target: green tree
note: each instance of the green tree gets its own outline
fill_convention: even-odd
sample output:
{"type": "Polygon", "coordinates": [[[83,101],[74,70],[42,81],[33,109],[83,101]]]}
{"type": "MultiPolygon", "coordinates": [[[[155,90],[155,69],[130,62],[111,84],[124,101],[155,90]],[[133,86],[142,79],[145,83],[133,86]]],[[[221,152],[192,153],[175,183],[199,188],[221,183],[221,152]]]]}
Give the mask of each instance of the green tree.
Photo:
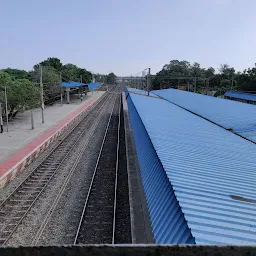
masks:
{"type": "Polygon", "coordinates": [[[102,74],[97,73],[93,75],[95,79],[95,81],[103,83],[106,83],[107,79],[107,75],[104,75],[102,74]]]}
{"type": "Polygon", "coordinates": [[[107,77],[107,83],[110,84],[114,84],[116,81],[116,75],[112,72],[108,74],[107,77]]]}
{"type": "Polygon", "coordinates": [[[189,76],[191,71],[191,64],[187,61],[186,61],[173,60],[169,62],[169,64],[164,65],[163,69],[159,72],[160,74],[161,71],[162,75],[167,75],[175,77],[189,76]]]}
{"type": "Polygon", "coordinates": [[[8,73],[1,70],[0,71],[0,102],[3,103],[5,102],[4,92],[5,88],[5,86],[8,87],[12,86],[13,82],[13,79],[8,73]]]}
{"type": "Polygon", "coordinates": [[[206,77],[209,78],[210,78],[214,77],[215,73],[215,69],[213,67],[209,67],[209,68],[204,71],[206,72],[204,72],[206,77]]]}
{"type": "Polygon", "coordinates": [[[200,64],[196,62],[194,62],[194,64],[190,67],[189,71],[189,75],[191,75],[193,77],[201,77],[203,75],[203,71],[205,71],[200,68],[200,64]]]}
{"type": "Polygon", "coordinates": [[[64,65],[62,69],[62,77],[64,81],[80,81],[79,73],[79,69],[76,65],[69,63],[65,65],[64,65]]]}
{"type": "Polygon", "coordinates": [[[79,68],[78,71],[79,78],[82,77],[82,82],[85,83],[90,83],[92,80],[92,73],[86,70],[87,69],[79,68]]]}
{"type": "Polygon", "coordinates": [[[28,79],[29,77],[29,73],[27,71],[23,70],[15,69],[8,68],[6,69],[1,70],[7,73],[15,79],[28,79]]]}
{"type": "Polygon", "coordinates": [[[0,100],[3,104],[4,100],[4,90],[5,86],[7,88],[8,104],[8,108],[10,112],[9,115],[10,117],[14,117],[18,112],[26,110],[34,107],[38,105],[39,101],[39,91],[37,87],[27,79],[16,79],[16,80],[7,73],[3,71],[0,71],[0,100]]]}
{"type": "Polygon", "coordinates": [[[155,78],[153,81],[153,87],[154,89],[167,88],[176,86],[180,84],[184,84],[191,83],[194,77],[197,76],[197,77],[202,76],[202,74],[204,70],[200,68],[200,64],[196,62],[192,65],[187,61],[171,60],[168,64],[164,65],[164,66],[161,71],[157,73],[155,78]],[[190,77],[189,79],[187,78],[190,77]]]}
{"type": "Polygon", "coordinates": [[[245,69],[243,73],[237,73],[235,77],[235,79],[237,83],[237,89],[241,91],[256,91],[256,68],[251,68],[253,69],[248,68],[246,71],[245,69]]]}
{"type": "Polygon", "coordinates": [[[219,70],[221,75],[223,76],[223,79],[232,79],[230,78],[234,77],[235,73],[235,69],[232,67],[231,67],[227,64],[222,64],[219,70]]]}
{"type": "Polygon", "coordinates": [[[15,115],[19,112],[21,112],[38,106],[40,102],[39,89],[38,87],[37,87],[28,80],[26,79],[18,79],[13,82],[12,86],[11,86],[7,88],[8,96],[8,102],[10,113],[10,117],[16,116],[15,115]]]}
{"type": "MultiPolygon", "coordinates": [[[[55,69],[58,72],[60,72],[63,66],[63,65],[60,60],[61,59],[59,59],[55,57],[48,57],[50,58],[46,58],[48,59],[41,62],[39,63],[43,66],[51,67],[55,69]]],[[[34,69],[37,69],[38,68],[38,64],[34,66],[34,69]]]]}

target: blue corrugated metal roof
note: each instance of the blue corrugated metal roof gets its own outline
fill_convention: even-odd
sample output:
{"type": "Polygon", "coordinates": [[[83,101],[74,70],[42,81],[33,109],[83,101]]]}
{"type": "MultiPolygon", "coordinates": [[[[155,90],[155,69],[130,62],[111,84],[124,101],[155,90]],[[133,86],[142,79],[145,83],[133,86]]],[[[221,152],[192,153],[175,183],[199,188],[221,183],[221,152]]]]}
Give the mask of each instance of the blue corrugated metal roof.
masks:
{"type": "Polygon", "coordinates": [[[78,82],[71,81],[69,82],[62,82],[62,86],[65,87],[76,87],[85,86],[86,84],[78,82]]]}
{"type": "Polygon", "coordinates": [[[256,105],[247,104],[230,100],[218,98],[210,96],[174,89],[167,89],[165,90],[156,90],[151,92],[156,95],[157,95],[166,99],[171,102],[191,111],[227,129],[231,129],[235,132],[255,142],[256,142],[256,105]]]}
{"type": "Polygon", "coordinates": [[[233,98],[246,100],[251,101],[252,101],[256,102],[256,94],[254,94],[239,92],[227,91],[224,95],[225,97],[229,97],[233,98]]]}
{"type": "Polygon", "coordinates": [[[138,159],[143,179],[142,179],[145,192],[149,209],[153,232],[155,241],[161,244],[194,244],[195,242],[193,237],[178,203],[171,185],[160,161],[149,138],[146,130],[130,97],[127,98],[129,110],[129,114],[132,126],[138,159]]]}
{"type": "MultiPolygon", "coordinates": [[[[142,121],[165,171],[188,225],[195,240],[196,244],[256,244],[256,205],[254,200],[256,195],[256,149],[255,145],[228,131],[161,99],[143,96],[131,93],[130,97],[142,121]],[[232,199],[230,195],[246,198],[247,202],[232,199]]],[[[160,207],[155,207],[154,214],[161,216],[166,212],[160,207]]],[[[157,228],[163,232],[170,223],[157,228]]],[[[157,191],[152,186],[151,191],[151,198],[157,191]]],[[[156,203],[163,198],[157,198],[152,204],[156,203]]],[[[149,163],[152,159],[144,157],[149,163]]],[[[171,192],[169,196],[171,201],[171,192]]]]}
{"type": "MultiPolygon", "coordinates": [[[[72,81],[68,82],[62,82],[62,86],[65,87],[78,87],[87,85],[88,84],[77,82],[72,81]]],[[[88,87],[90,90],[98,88],[100,86],[100,82],[93,82],[95,83],[90,83],[89,82],[88,87]]]]}
{"type": "Polygon", "coordinates": [[[95,89],[99,87],[100,86],[100,82],[97,82],[93,83],[89,83],[88,86],[89,89],[95,89]]]}

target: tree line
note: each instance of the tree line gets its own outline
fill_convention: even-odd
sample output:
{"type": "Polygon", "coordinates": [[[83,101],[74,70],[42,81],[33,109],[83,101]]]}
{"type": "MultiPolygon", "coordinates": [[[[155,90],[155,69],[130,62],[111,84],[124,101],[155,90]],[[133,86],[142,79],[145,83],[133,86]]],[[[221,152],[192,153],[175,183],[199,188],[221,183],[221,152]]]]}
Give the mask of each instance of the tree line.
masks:
{"type": "MultiPolygon", "coordinates": [[[[28,71],[17,69],[8,68],[0,70],[0,102],[5,102],[4,90],[7,89],[8,101],[9,118],[16,116],[17,113],[36,107],[40,106],[40,71],[39,67],[41,64],[42,70],[42,78],[44,90],[44,102],[46,105],[55,101],[60,96],[61,88],[61,82],[76,81],[81,81],[84,83],[90,83],[94,75],[95,81],[114,83],[113,76],[113,72],[108,75],[93,74],[85,68],[81,68],[74,64],[70,63],[64,65],[61,60],[55,57],[51,57],[33,66],[33,70],[28,71]]],[[[3,107],[3,113],[5,117],[5,110],[3,107]]]]}
{"type": "Polygon", "coordinates": [[[162,70],[157,73],[153,80],[153,89],[159,89],[172,87],[176,87],[179,85],[193,86],[196,82],[196,92],[201,92],[203,88],[209,87],[209,89],[217,91],[216,96],[224,94],[227,90],[240,91],[256,91],[256,67],[246,69],[242,72],[238,72],[232,67],[227,64],[220,65],[220,69],[216,70],[212,67],[206,68],[202,68],[199,63],[195,62],[191,64],[191,63],[187,61],[171,60],[169,63],[163,66],[162,70]]]}

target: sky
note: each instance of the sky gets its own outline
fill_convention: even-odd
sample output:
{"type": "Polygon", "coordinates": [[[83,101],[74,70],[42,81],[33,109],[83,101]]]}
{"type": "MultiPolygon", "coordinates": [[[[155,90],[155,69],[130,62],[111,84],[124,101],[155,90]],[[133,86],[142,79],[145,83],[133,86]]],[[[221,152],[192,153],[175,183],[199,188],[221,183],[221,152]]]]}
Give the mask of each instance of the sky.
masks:
{"type": "Polygon", "coordinates": [[[130,76],[150,67],[153,74],[161,70],[164,65],[174,59],[198,62],[205,68],[211,66],[218,70],[220,65],[226,63],[240,71],[253,66],[256,61],[256,17],[255,13],[256,5],[256,0],[71,0],[46,0],[42,1],[28,0],[0,0],[0,69],[8,67],[31,70],[35,64],[49,57],[58,57],[64,64],[72,63],[95,73],[100,73],[104,74],[112,72],[120,76],[130,76]]]}

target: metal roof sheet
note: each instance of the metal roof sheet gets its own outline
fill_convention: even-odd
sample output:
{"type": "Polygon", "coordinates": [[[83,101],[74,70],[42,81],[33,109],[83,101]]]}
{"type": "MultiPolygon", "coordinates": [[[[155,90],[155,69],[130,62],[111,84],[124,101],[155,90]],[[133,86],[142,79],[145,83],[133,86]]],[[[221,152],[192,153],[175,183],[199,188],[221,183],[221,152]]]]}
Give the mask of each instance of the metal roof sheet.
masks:
{"type": "Polygon", "coordinates": [[[136,109],[130,97],[127,98],[130,119],[132,127],[136,148],[139,163],[142,176],[143,185],[147,200],[151,221],[154,238],[157,243],[164,244],[175,244],[179,243],[184,244],[194,244],[195,241],[185,219],[171,185],[160,161],[136,109]]]}
{"type": "Polygon", "coordinates": [[[239,92],[227,91],[224,95],[225,97],[229,97],[239,99],[245,100],[252,101],[256,102],[256,94],[254,94],[239,92]]]}
{"type": "Polygon", "coordinates": [[[88,87],[90,90],[98,88],[100,86],[100,82],[96,82],[94,83],[90,83],[89,82],[88,87]]]}
{"type": "Polygon", "coordinates": [[[230,100],[218,98],[210,96],[174,89],[167,89],[165,90],[158,90],[152,91],[152,93],[161,97],[188,110],[193,112],[227,129],[231,129],[235,132],[255,142],[256,142],[256,106],[251,104],[247,104],[230,100]]]}
{"type": "MultiPolygon", "coordinates": [[[[255,199],[256,193],[256,148],[254,144],[185,110],[163,100],[131,93],[130,96],[138,112],[171,184],[191,232],[197,244],[256,244],[256,203],[255,199]]],[[[160,215],[162,209],[156,209],[160,215]]]]}
{"type": "Polygon", "coordinates": [[[62,86],[65,87],[76,87],[85,86],[86,84],[78,82],[72,81],[68,82],[62,82],[62,86]]]}
{"type": "Polygon", "coordinates": [[[62,86],[65,87],[79,87],[83,86],[88,85],[88,87],[90,90],[98,88],[100,86],[100,82],[96,82],[87,84],[78,82],[71,81],[69,82],[62,82],[62,86]]]}

